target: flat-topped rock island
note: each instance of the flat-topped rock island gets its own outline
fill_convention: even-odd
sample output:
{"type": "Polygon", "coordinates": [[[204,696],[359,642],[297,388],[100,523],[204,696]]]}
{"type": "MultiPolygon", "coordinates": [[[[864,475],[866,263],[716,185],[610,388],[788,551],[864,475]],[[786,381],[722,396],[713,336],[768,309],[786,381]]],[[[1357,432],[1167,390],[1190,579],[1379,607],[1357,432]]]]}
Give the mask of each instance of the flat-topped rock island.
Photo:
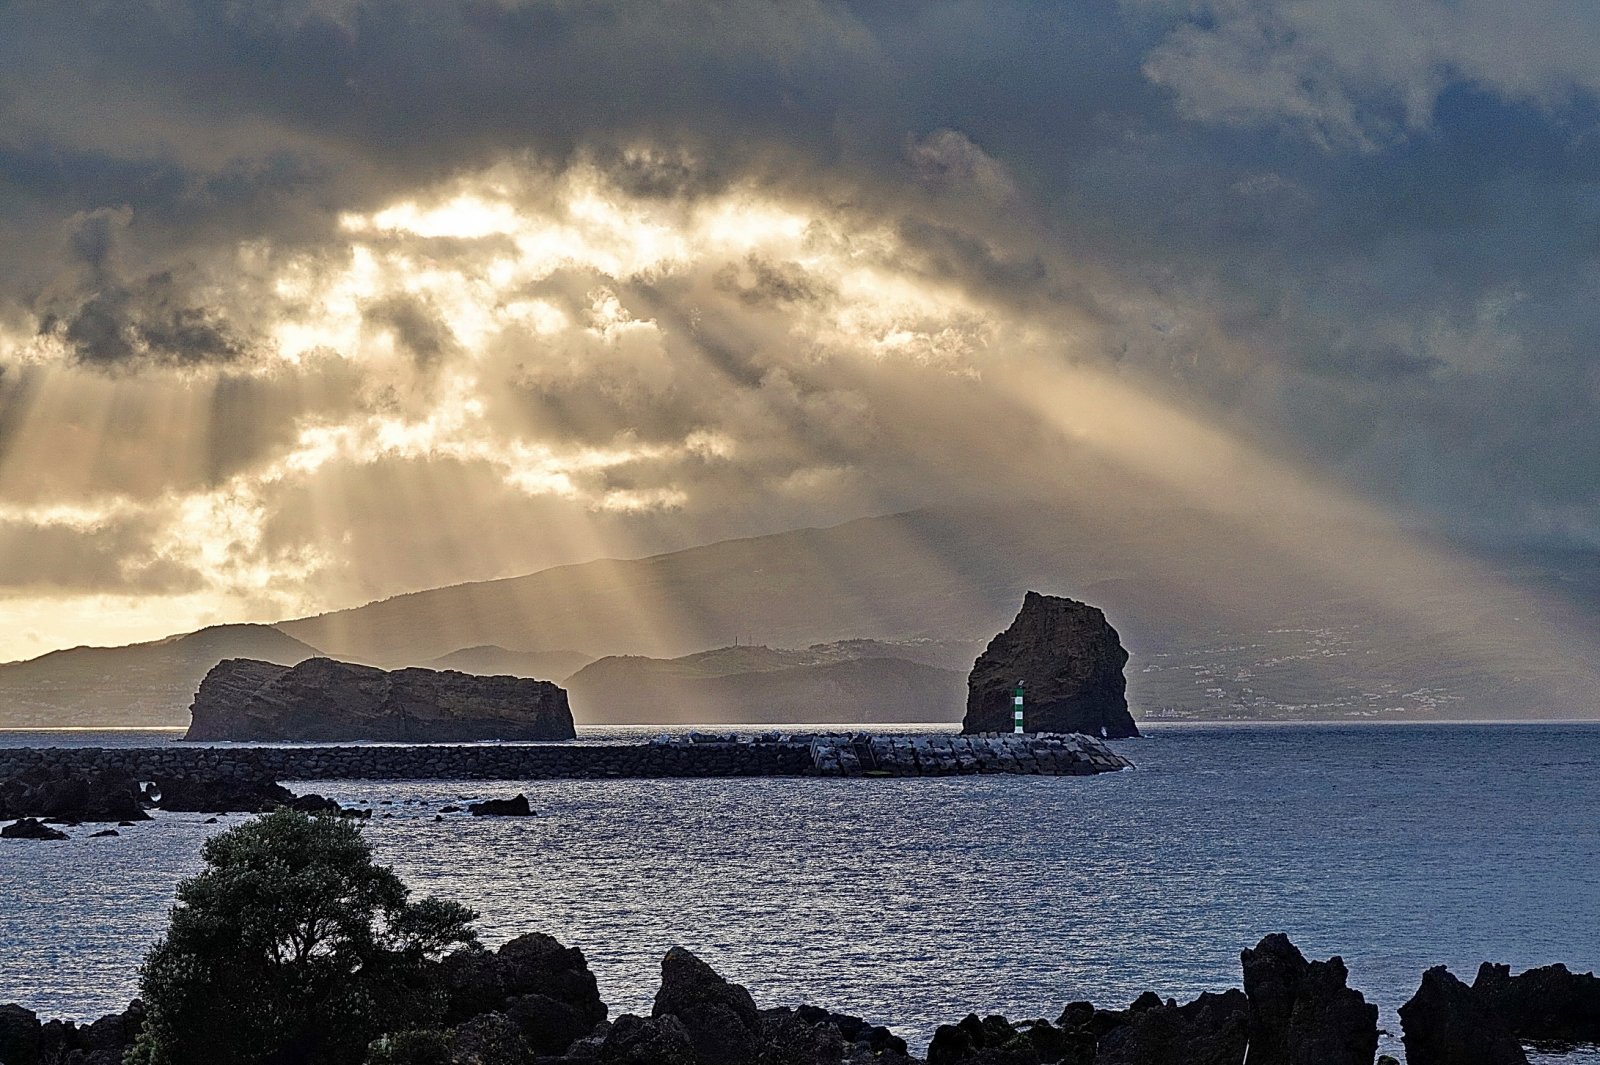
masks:
{"type": "Polygon", "coordinates": [[[252,659],[224,659],[205,676],[191,706],[192,719],[186,740],[307,741],[373,740],[422,743],[482,740],[558,740],[576,735],[565,689],[547,681],[509,676],[477,676],[456,671],[409,668],[392,670],[314,657],[291,667],[252,659]]]}

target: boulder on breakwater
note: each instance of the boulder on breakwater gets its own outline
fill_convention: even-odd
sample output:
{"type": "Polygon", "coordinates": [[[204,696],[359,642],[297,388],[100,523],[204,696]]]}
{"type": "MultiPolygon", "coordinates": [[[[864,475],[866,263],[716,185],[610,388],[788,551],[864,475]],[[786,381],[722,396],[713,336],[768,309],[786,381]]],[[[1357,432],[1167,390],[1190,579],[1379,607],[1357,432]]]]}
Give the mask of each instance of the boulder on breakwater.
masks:
{"type": "Polygon", "coordinates": [[[557,740],[574,738],[575,730],[565,690],[550,682],[509,676],[480,677],[458,672],[411,668],[392,671],[316,657],[290,667],[249,659],[224,659],[204,677],[191,708],[192,720],[186,740],[298,741],[381,740],[408,742],[452,742],[482,740],[557,740]]]}
{"type": "Polygon", "coordinates": [[[830,776],[881,775],[890,776],[936,776],[965,774],[1090,775],[1133,767],[1131,762],[1096,738],[1080,734],[1040,733],[1021,734],[1005,733],[982,735],[898,735],[864,734],[814,737],[810,744],[816,774],[830,776]]]}
{"type": "Polygon", "coordinates": [[[1129,656],[1101,609],[1073,600],[1029,591],[1014,622],[990,642],[969,674],[967,706],[962,728],[964,733],[1009,732],[1013,729],[1013,693],[1020,682],[1024,690],[1024,726],[1029,732],[1076,732],[1110,739],[1140,735],[1127,706],[1124,670],[1129,656]]]}
{"type": "Polygon", "coordinates": [[[37,764],[0,781],[0,820],[35,818],[77,822],[114,822],[148,820],[142,804],[143,795],[138,780],[127,771],[91,771],[80,767],[58,764],[37,764]]]}

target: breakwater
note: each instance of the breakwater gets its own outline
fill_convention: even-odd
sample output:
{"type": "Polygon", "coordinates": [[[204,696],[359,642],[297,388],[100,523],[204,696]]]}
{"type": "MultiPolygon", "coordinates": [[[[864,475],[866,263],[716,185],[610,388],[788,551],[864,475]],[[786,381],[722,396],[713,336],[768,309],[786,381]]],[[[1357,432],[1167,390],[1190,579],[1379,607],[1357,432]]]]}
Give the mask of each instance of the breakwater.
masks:
{"type": "Polygon", "coordinates": [[[1132,764],[1098,739],[1075,734],[915,735],[860,734],[735,736],[694,734],[629,745],[602,745],[573,742],[532,744],[205,747],[178,745],[156,748],[20,748],[0,750],[0,778],[41,766],[71,770],[124,771],[148,781],[178,777],[269,778],[280,780],[390,779],[540,779],[925,776],[977,774],[1089,775],[1129,768],[1132,764]]]}

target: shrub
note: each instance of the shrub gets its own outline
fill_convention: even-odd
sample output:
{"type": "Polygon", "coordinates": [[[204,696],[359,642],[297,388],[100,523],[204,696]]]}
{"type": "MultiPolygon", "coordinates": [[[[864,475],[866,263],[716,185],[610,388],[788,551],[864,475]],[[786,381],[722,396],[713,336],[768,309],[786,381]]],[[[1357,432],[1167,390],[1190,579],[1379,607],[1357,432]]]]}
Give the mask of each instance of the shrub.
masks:
{"type": "Polygon", "coordinates": [[[389,1031],[425,1027],[438,1019],[443,1003],[429,975],[429,961],[454,946],[474,944],[470,909],[431,898],[411,903],[408,890],[390,868],[376,865],[358,826],[344,820],[282,808],[210,839],[203,845],[204,871],[180,884],[168,934],[153,947],[141,971],[142,996],[148,1010],[147,1022],[128,1057],[129,1065],[355,1065],[375,1038],[389,1031]]]}

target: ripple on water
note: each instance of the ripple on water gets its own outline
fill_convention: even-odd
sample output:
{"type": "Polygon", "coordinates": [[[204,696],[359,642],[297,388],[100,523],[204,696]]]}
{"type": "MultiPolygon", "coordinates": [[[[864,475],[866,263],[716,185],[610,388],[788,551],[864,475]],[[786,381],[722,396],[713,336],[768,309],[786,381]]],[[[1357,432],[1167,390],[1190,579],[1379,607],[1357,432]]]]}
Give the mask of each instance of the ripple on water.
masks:
{"type": "MultiPolygon", "coordinates": [[[[1600,956],[1600,726],[1357,726],[1317,728],[1167,728],[1120,746],[1141,768],[1098,778],[526,782],[320,782],[306,787],[377,810],[367,830],[376,850],[417,889],[472,904],[489,944],[537,929],[585,949],[613,1012],[648,1010],[665,948],[683,943],[769,1004],[809,1001],[891,1023],[915,1042],[971,1009],[1051,1018],[1072,998],[1120,1006],[1146,988],[1181,999],[1239,984],[1238,951],[1269,931],[1286,930],[1309,956],[1344,955],[1355,985],[1383,1007],[1385,1028],[1428,966],[1445,962],[1468,981],[1485,957],[1524,967],[1558,960],[1588,970],[1600,956]],[[432,819],[441,804],[523,789],[541,814],[529,820],[432,819]]],[[[45,1014],[91,1018],[127,1001],[144,948],[161,931],[176,880],[197,869],[202,817],[170,815],[111,839],[0,847],[0,1001],[18,1000],[45,1014]]]]}

